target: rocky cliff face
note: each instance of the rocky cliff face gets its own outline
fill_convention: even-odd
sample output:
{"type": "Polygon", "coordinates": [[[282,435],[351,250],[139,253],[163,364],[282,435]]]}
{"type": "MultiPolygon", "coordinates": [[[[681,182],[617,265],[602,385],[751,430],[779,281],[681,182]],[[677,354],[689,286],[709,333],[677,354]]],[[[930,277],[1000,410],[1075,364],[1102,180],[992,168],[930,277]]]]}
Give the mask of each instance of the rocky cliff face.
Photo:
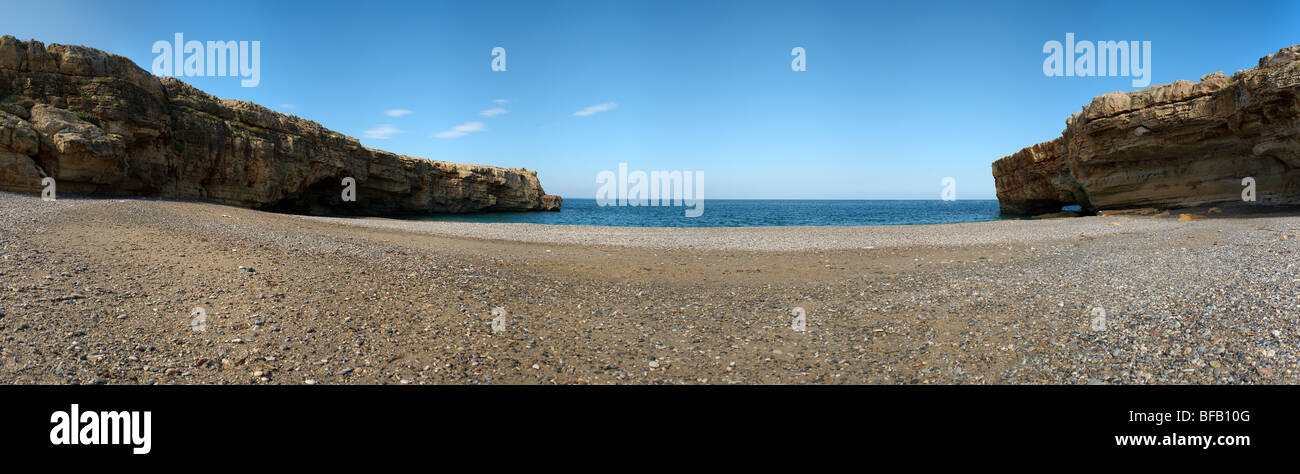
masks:
{"type": "Polygon", "coordinates": [[[217,99],[173,78],[157,78],[124,58],[86,47],[24,42],[8,35],[0,38],[0,190],[40,193],[43,177],[56,178],[57,192],[113,196],[157,196],[206,199],[248,207],[297,212],[380,215],[407,215],[445,212],[559,210],[561,198],[545,194],[533,171],[431,161],[364,148],[358,141],[294,116],[281,114],[249,102],[217,99]],[[356,202],[341,201],[344,177],[356,179],[356,202]]]}
{"type": "Polygon", "coordinates": [[[1001,210],[1010,214],[1033,214],[1059,211],[1065,205],[1079,205],[1086,211],[1146,207],[1184,207],[1220,203],[1242,203],[1243,177],[1255,177],[1258,203],[1285,205],[1300,204],[1300,86],[1300,46],[1291,46],[1260,60],[1258,67],[1226,76],[1221,72],[1203,76],[1200,82],[1178,81],[1133,92],[1114,92],[1100,96],[1068,119],[1062,137],[1032,146],[992,163],[1001,210]]]}

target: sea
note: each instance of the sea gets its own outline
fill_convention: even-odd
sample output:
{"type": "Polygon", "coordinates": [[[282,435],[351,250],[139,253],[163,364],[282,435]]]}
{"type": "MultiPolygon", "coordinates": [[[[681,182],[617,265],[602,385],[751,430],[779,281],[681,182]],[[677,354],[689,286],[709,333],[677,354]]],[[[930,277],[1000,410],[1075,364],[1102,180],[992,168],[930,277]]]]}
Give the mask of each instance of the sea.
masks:
{"type": "Polygon", "coordinates": [[[702,215],[688,218],[684,212],[691,208],[679,206],[599,206],[595,199],[564,198],[560,212],[501,212],[443,215],[420,217],[421,220],[493,223],[526,223],[566,225],[646,227],[754,227],[777,226],[862,226],[932,224],[991,221],[1006,218],[999,214],[998,200],[721,200],[705,200],[702,215]]]}

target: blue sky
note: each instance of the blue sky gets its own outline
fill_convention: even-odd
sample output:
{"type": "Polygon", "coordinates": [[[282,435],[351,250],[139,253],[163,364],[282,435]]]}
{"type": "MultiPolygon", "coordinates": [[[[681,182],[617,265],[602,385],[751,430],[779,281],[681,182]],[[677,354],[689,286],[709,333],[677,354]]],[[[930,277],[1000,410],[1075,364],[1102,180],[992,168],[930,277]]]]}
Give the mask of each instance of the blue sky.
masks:
{"type": "Polygon", "coordinates": [[[938,199],[942,177],[956,177],[959,199],[993,198],[992,160],[1060,134],[1066,118],[1098,94],[1134,88],[1129,77],[1045,77],[1043,45],[1072,31],[1079,40],[1152,41],[1152,85],[1253,67],[1259,57],[1300,41],[1300,2],[1262,1],[1239,7],[1223,2],[841,2],[601,1],[579,2],[130,2],[130,8],[106,2],[5,2],[0,33],[52,43],[84,44],[124,56],[150,70],[153,43],[183,32],[187,40],[261,41],[260,85],[244,89],[236,77],[187,77],[182,79],[218,97],[248,100],[320,122],[373,148],[434,159],[536,169],[547,192],[567,197],[594,198],[597,173],[626,161],[633,170],[704,170],[707,198],[938,199]],[[807,71],[791,71],[792,47],[806,49],[807,71]],[[491,71],[492,48],[506,48],[506,72],[491,71]],[[434,135],[480,121],[481,130],[443,138],[434,135]],[[586,116],[574,113],[601,103],[615,106],[586,116]],[[480,113],[498,106],[508,111],[491,117],[480,113]],[[388,116],[388,110],[410,110],[408,116],[388,116]]]}

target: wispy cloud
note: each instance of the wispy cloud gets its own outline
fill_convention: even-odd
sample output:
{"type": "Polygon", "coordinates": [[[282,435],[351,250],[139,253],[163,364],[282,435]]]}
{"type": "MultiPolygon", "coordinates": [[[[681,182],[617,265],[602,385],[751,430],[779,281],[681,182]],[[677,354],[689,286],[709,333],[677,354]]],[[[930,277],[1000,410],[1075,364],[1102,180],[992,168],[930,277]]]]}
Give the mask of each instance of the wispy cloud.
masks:
{"type": "Polygon", "coordinates": [[[591,106],[575,112],[573,115],[578,116],[589,116],[615,108],[617,104],[613,102],[605,103],[591,106]]]}
{"type": "Polygon", "coordinates": [[[505,99],[496,99],[492,102],[499,104],[505,104],[509,102],[509,100],[505,99]]]}
{"type": "Polygon", "coordinates": [[[488,109],[484,110],[479,113],[481,116],[488,117],[493,117],[498,116],[504,114],[508,112],[508,110],[502,107],[495,107],[488,109]]]}
{"type": "Polygon", "coordinates": [[[366,138],[377,139],[387,139],[399,134],[406,133],[404,130],[401,130],[387,124],[383,124],[362,133],[366,138]]]}
{"type": "Polygon", "coordinates": [[[296,105],[287,103],[282,103],[284,104],[279,104],[279,107],[283,109],[290,110],[296,109],[296,105]]]}
{"type": "Polygon", "coordinates": [[[401,117],[412,114],[413,111],[406,109],[392,109],[385,111],[385,114],[390,117],[401,117]]]}
{"type": "Polygon", "coordinates": [[[449,130],[437,133],[432,136],[437,138],[459,138],[473,132],[480,132],[486,129],[484,123],[475,121],[456,126],[449,130]]]}

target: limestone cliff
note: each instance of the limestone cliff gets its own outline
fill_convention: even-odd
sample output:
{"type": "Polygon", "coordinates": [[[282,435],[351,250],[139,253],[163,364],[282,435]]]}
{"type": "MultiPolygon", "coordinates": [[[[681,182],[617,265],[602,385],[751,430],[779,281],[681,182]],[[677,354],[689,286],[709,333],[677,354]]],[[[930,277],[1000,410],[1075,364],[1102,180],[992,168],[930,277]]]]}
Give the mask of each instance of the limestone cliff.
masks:
{"type": "Polygon", "coordinates": [[[1132,92],[1113,92],[1100,96],[1068,119],[1062,137],[1032,146],[994,162],[992,168],[1002,212],[1012,214],[1033,214],[1059,211],[1062,206],[1078,204],[1086,211],[1146,207],[1183,207],[1221,203],[1241,203],[1243,177],[1255,177],[1258,204],[1300,205],[1300,45],[1285,48],[1260,60],[1257,67],[1227,76],[1220,72],[1203,76],[1200,82],[1179,81],[1132,92]]]}
{"type": "Polygon", "coordinates": [[[217,99],[173,78],[157,78],[125,58],[86,47],[20,41],[11,36],[0,37],[0,190],[34,193],[41,191],[44,176],[56,178],[57,192],[109,196],[156,196],[206,199],[248,207],[297,212],[382,215],[483,211],[559,210],[560,197],[544,194],[534,171],[442,162],[403,156],[362,147],[357,140],[324,128],[315,122],[279,113],[249,102],[217,99]],[[356,202],[342,202],[342,179],[349,176],[356,180],[356,202]]]}

